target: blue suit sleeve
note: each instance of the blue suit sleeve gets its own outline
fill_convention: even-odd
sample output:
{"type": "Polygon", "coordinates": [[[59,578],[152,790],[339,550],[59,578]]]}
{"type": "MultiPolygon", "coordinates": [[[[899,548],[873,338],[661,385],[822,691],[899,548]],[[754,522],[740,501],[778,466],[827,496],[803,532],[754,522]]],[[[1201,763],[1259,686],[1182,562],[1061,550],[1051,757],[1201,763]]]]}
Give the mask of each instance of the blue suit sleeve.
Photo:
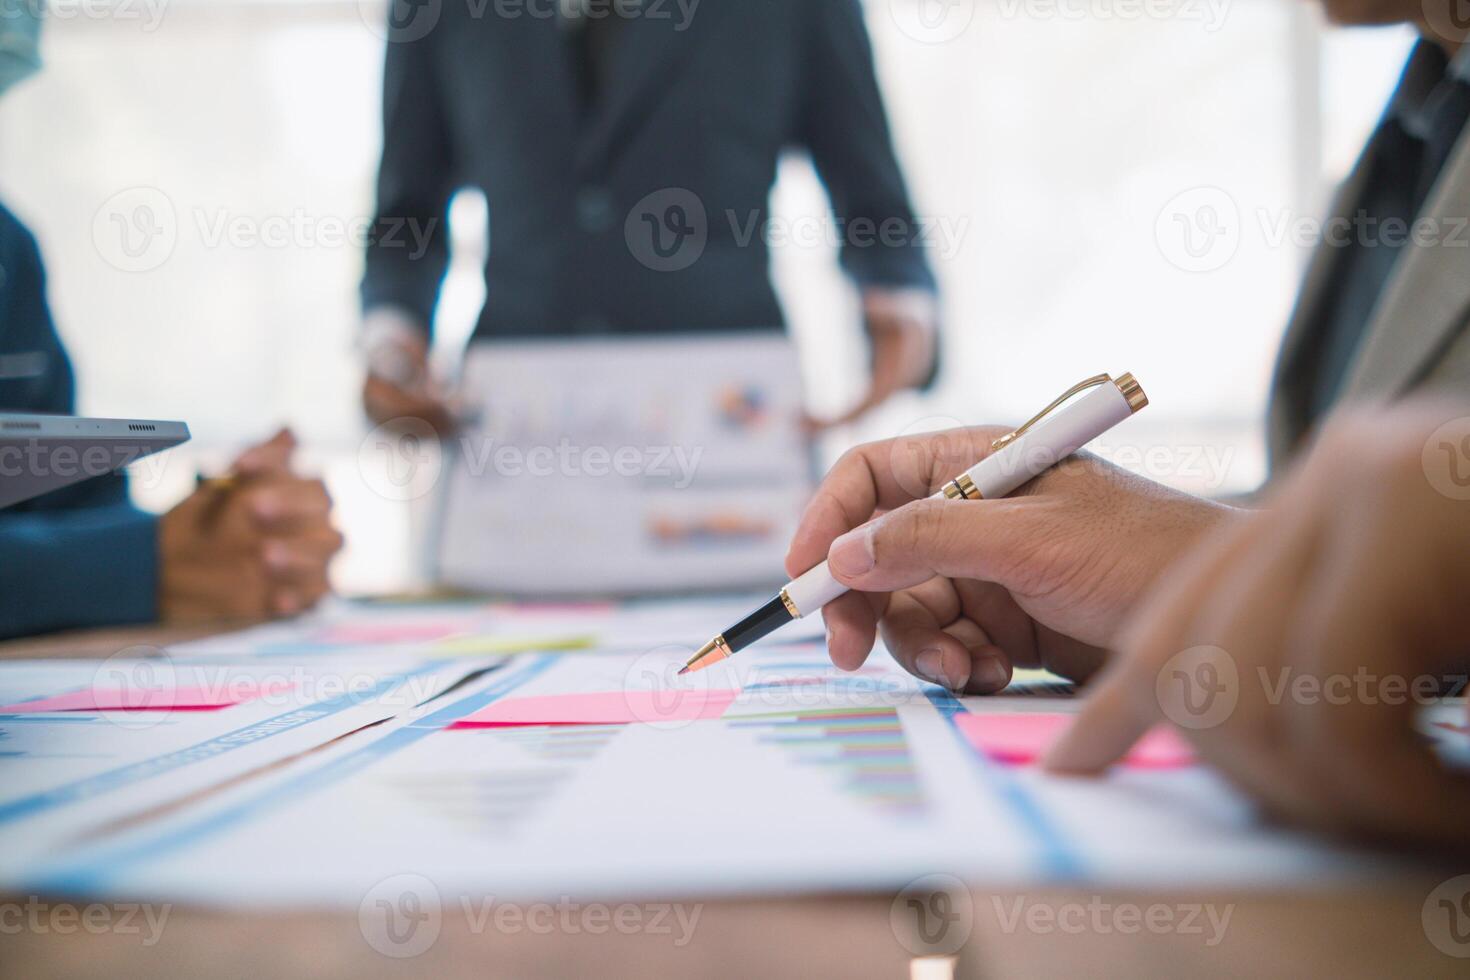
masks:
{"type": "MultiPolygon", "coordinates": [[[[156,519],[129,505],[125,478],[113,474],[74,485],[0,511],[0,639],[57,629],[151,621],[156,618],[157,568],[156,519]]],[[[62,414],[74,411],[74,385],[71,364],[55,330],[46,300],[44,271],[34,239],[11,213],[0,206],[0,368],[0,410],[62,414]]]]}
{"type": "Polygon", "coordinates": [[[797,139],[805,145],[828,192],[836,218],[847,231],[841,254],[842,267],[860,286],[935,289],[935,281],[926,257],[923,231],[915,215],[893,145],[874,66],[873,55],[859,0],[811,0],[803,50],[807,69],[804,100],[799,117],[797,139]]]}
{"type": "Polygon", "coordinates": [[[156,616],[156,522],[151,516],[123,503],[109,506],[0,515],[0,638],[9,638],[54,630],[152,621],[156,616]]]}

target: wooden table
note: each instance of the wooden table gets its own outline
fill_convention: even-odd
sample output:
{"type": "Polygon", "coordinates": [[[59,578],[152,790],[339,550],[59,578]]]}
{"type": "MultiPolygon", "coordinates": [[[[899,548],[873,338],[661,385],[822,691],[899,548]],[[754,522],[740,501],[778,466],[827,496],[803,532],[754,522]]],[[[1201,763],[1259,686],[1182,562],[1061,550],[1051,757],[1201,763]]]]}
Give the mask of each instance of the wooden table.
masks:
{"type": "MultiPolygon", "coordinates": [[[[935,931],[943,945],[968,934],[955,959],[916,960],[914,953],[933,949],[913,934],[923,904],[895,894],[813,896],[683,902],[686,923],[697,912],[689,940],[681,945],[677,929],[621,933],[603,920],[559,915],[505,920],[502,929],[446,900],[436,940],[417,956],[399,959],[376,951],[354,909],[250,910],[171,907],[151,946],[148,931],[82,927],[85,915],[117,923],[125,910],[41,896],[0,896],[0,976],[21,978],[314,977],[352,976],[358,980],[411,976],[482,979],[504,977],[899,977],[1075,975],[1094,976],[1468,976],[1470,959],[1452,958],[1433,944],[1421,917],[1432,890],[1459,871],[1448,867],[1367,887],[1302,889],[1290,892],[1099,891],[1047,888],[1024,892],[968,888],[968,912],[963,895],[927,911],[949,913],[952,932],[935,931]],[[1204,907],[1226,925],[1213,929],[1204,907]]],[[[106,630],[0,644],[0,659],[39,657],[104,657],[134,647],[162,646],[202,631],[106,630]]],[[[1437,933],[1440,943],[1470,956],[1470,945],[1437,933]]]]}

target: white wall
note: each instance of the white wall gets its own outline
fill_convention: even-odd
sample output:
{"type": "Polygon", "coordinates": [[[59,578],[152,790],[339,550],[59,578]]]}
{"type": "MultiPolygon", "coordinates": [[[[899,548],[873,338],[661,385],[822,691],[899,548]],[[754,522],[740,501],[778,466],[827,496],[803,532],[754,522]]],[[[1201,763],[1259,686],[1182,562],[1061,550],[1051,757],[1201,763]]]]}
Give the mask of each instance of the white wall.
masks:
{"type": "MultiPolygon", "coordinates": [[[[827,449],[925,424],[926,417],[1015,422],[1072,381],[1099,371],[1135,371],[1154,401],[1116,450],[1158,442],[1209,450],[1217,464],[1206,472],[1172,460],[1141,465],[1162,479],[1211,493],[1248,487],[1262,474],[1259,422],[1272,358],[1303,255],[1272,240],[1275,229],[1318,212],[1378,113],[1408,45],[1404,31],[1322,32],[1310,8],[1285,0],[989,0],[945,6],[937,0],[869,0],[869,21],[899,142],[921,213],[937,230],[945,315],[946,370],[932,396],[904,398],[854,431],[834,434],[827,449]],[[1194,258],[1181,249],[1183,229],[1209,217],[1202,205],[1223,219],[1223,245],[1194,258]],[[960,20],[916,21],[918,4],[960,20]]],[[[406,577],[407,512],[370,494],[357,471],[359,368],[353,347],[360,249],[334,237],[370,216],[381,58],[377,3],[126,0],[84,7],[68,0],[46,25],[46,70],[0,105],[0,195],[38,231],[50,265],[52,303],[79,370],[84,412],[188,419],[197,434],[191,457],[222,461],[231,447],[289,421],[313,445],[314,464],[330,474],[352,544],[340,574],[347,586],[388,586],[406,577]],[[146,216],[145,204],[166,232],[140,257],[122,253],[114,214],[146,216]],[[284,243],[231,239],[231,235],[281,233],[284,243]]],[[[860,391],[864,356],[852,301],[827,247],[779,247],[775,272],[804,350],[813,409],[834,412],[860,391]]],[[[464,336],[478,302],[477,201],[459,204],[461,252],[449,289],[443,336],[464,336]]],[[[826,206],[808,166],[798,159],[785,165],[776,204],[783,221],[823,221],[826,206]]],[[[177,465],[139,497],[159,507],[184,492],[189,474],[177,465]]]]}

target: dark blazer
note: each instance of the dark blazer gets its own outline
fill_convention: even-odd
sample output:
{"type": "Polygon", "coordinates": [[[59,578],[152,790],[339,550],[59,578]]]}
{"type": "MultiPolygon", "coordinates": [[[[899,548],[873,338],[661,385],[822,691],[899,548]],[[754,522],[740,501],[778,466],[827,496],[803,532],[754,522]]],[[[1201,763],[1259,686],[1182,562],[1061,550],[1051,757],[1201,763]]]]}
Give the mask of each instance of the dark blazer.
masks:
{"type": "Polygon", "coordinates": [[[520,16],[497,16],[496,0],[395,0],[384,87],[384,146],[378,186],[378,214],[363,289],[365,307],[397,304],[430,323],[447,260],[446,206],[456,188],[479,187],[488,197],[490,233],[486,300],[476,336],[491,337],[733,330],[782,326],[784,320],[768,275],[769,250],[761,232],[779,157],[791,146],[809,151],[830,195],[844,269],[861,285],[934,288],[922,241],[892,147],[859,0],[701,0],[687,21],[675,0],[644,0],[645,16],[624,21],[615,39],[607,81],[591,107],[580,105],[572,48],[551,0],[504,6],[520,16]]]}
{"type": "MultiPolygon", "coordinates": [[[[1353,358],[1334,408],[1383,404],[1417,393],[1432,393],[1463,400],[1470,391],[1470,129],[1460,133],[1417,218],[1439,230],[1441,241],[1404,244],[1367,324],[1367,331],[1353,358]]],[[[1278,357],[1270,398],[1268,440],[1273,476],[1299,456],[1322,419],[1312,409],[1310,382],[1323,327],[1323,315],[1344,249],[1319,243],[1310,263],[1278,357]]],[[[1332,204],[1329,218],[1347,227],[1361,208],[1370,175],[1382,150],[1382,139],[1375,133],[1332,204]]]]}
{"type": "MultiPolygon", "coordinates": [[[[156,519],[129,504],[125,478],[113,473],[49,493],[0,511],[0,638],[62,628],[151,621],[156,615],[156,519]]],[[[46,299],[43,265],[34,238],[12,213],[0,205],[0,411],[70,414],[74,409],[74,383],[71,363],[56,333],[46,299]]]]}

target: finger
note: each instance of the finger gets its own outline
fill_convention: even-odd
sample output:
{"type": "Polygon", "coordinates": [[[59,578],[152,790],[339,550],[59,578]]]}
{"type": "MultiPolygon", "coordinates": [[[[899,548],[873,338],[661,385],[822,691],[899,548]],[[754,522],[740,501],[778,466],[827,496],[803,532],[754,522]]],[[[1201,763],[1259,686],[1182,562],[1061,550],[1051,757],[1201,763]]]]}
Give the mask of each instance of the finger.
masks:
{"type": "Polygon", "coordinates": [[[1047,633],[1017,602],[1005,588],[992,582],[963,579],[952,579],[954,591],[965,616],[977,623],[981,623],[992,643],[1002,650],[1011,667],[1025,666],[1034,667],[1047,666],[1042,661],[1038,640],[1047,633]]]}
{"type": "Polygon", "coordinates": [[[1051,771],[1078,774],[1097,774],[1123,757],[1146,732],[1164,718],[1157,687],[1159,671],[1176,652],[1188,648],[1190,629],[1212,595],[1215,580],[1248,554],[1256,539],[1250,521],[1231,527],[1182,563],[1150,600],[1146,601],[1125,633],[1119,652],[1097,680],[1090,684],[1077,719],[1047,753],[1042,764],[1051,771]]]}
{"type": "Polygon", "coordinates": [[[985,605],[971,602],[976,584],[937,577],[914,588],[895,594],[880,625],[885,644],[893,655],[909,671],[960,693],[989,694],[1002,689],[1009,684],[1014,659],[996,642],[990,619],[983,615],[985,605]],[[908,613],[895,614],[901,598],[913,608],[908,613]],[[957,649],[963,651],[964,660],[957,664],[950,653],[957,649]],[[926,657],[925,653],[938,653],[937,663],[933,656],[926,657]]]}
{"type": "Polygon", "coordinates": [[[823,607],[823,615],[827,630],[827,644],[831,661],[840,669],[851,671],[861,667],[872,650],[876,637],[879,610],[886,601],[886,597],[846,593],[823,607]]]}
{"type": "MultiPolygon", "coordinates": [[[[1280,528],[1289,533],[1292,522],[1314,520],[1289,507],[1285,517],[1265,512],[1226,526],[1176,565],[1143,603],[1123,632],[1119,652],[1090,686],[1078,718],[1048,752],[1043,764],[1053,771],[1095,775],[1123,757],[1144,734],[1164,717],[1159,697],[1159,673],[1176,654],[1200,643],[1194,627],[1219,604],[1218,582],[1238,566],[1251,567],[1253,551],[1280,528]]],[[[1299,471],[1288,478],[1275,496],[1291,498],[1290,490],[1309,490],[1313,475],[1299,471]]]]}
{"type": "Polygon", "coordinates": [[[314,560],[304,556],[288,574],[272,574],[267,571],[266,593],[269,613],[273,615],[293,615],[315,605],[320,599],[331,591],[328,573],[328,562],[320,558],[314,560]]]}
{"type": "Polygon", "coordinates": [[[308,523],[325,523],[331,510],[331,500],[322,481],[312,480],[289,480],[266,483],[249,489],[246,494],[246,506],[253,522],[260,529],[268,533],[284,531],[308,523]]]}
{"type": "Polygon", "coordinates": [[[969,650],[970,676],[967,682],[959,689],[961,693],[972,695],[989,695],[1004,690],[1011,681],[1013,663],[1001,648],[989,642],[983,626],[968,619],[961,619],[946,627],[944,632],[957,638],[969,650]]]}
{"type": "Polygon", "coordinates": [[[914,501],[837,538],[826,555],[833,577],[851,589],[867,592],[890,592],[912,587],[935,576],[990,581],[1009,587],[1015,569],[1025,564],[1019,560],[1034,550],[1040,529],[1038,521],[1046,509],[1037,505],[1034,498],[992,501],[932,500],[914,501]]]}
{"type": "Polygon", "coordinates": [[[243,475],[255,475],[273,472],[288,472],[290,468],[291,458],[299,443],[291,429],[284,427],[268,440],[245,450],[234,462],[231,468],[233,472],[243,475]]]}
{"type": "Polygon", "coordinates": [[[1416,682],[1461,665],[1460,599],[1437,603],[1434,586],[1425,579],[1426,555],[1447,542],[1405,540],[1406,529],[1362,499],[1342,517],[1292,633],[1293,664],[1318,679],[1322,694],[1293,705],[1286,724],[1288,738],[1327,791],[1316,820],[1330,819],[1357,835],[1399,843],[1418,841],[1464,844],[1464,815],[1470,812],[1470,782],[1445,770],[1416,729],[1418,700],[1406,694],[1416,682]]]}
{"type": "Polygon", "coordinates": [[[1234,666],[1236,704],[1223,718],[1189,715],[1182,699],[1175,700],[1169,718],[1184,725],[1202,760],[1223,772],[1230,781],[1278,815],[1297,820],[1312,810],[1319,795],[1319,777],[1284,740],[1281,722],[1291,710],[1279,704],[1268,681],[1289,655],[1291,626],[1297,619],[1307,586],[1321,563],[1325,521],[1316,493],[1293,497],[1261,516],[1243,532],[1248,541],[1231,564],[1217,575],[1213,590],[1175,652],[1192,643],[1218,647],[1221,666],[1234,666]]]}
{"type": "Polygon", "coordinates": [[[326,589],[308,590],[294,586],[273,590],[270,595],[268,615],[279,617],[293,616],[305,611],[317,602],[326,589]]]}
{"type": "Polygon", "coordinates": [[[342,547],[343,539],[340,533],[329,527],[316,534],[286,538],[273,538],[266,541],[262,548],[262,558],[268,575],[276,582],[288,582],[318,577],[323,573],[332,558],[342,547]]]}
{"type": "MultiPolygon", "coordinates": [[[[1080,684],[1088,684],[1107,663],[1108,651],[1082,642],[1038,623],[1035,627],[1036,666],[1054,674],[1080,684]]],[[[1002,648],[1006,649],[1013,665],[1026,665],[1026,661],[1020,660],[1001,644],[1002,648]]]]}
{"type": "Polygon", "coordinates": [[[945,631],[944,627],[954,622],[957,603],[951,602],[942,617],[916,596],[915,591],[893,594],[880,625],[885,645],[892,656],[904,669],[924,679],[953,691],[963,691],[971,676],[970,649],[961,637],[945,631]]]}
{"type": "Polygon", "coordinates": [[[952,430],[867,444],[847,452],[834,466],[817,489],[796,530],[786,561],[787,572],[795,577],[823,561],[833,540],[870,519],[876,511],[895,508],[935,492],[942,484],[989,454],[992,439],[1006,430],[991,427],[952,430]]]}

